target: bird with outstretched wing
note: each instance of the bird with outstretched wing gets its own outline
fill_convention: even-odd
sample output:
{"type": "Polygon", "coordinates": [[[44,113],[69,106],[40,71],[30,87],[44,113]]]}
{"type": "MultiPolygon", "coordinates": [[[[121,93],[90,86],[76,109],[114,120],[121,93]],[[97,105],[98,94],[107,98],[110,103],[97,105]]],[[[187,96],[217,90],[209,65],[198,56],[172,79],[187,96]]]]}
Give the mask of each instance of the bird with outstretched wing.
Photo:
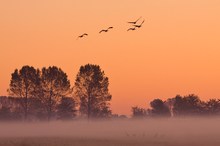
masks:
{"type": "Polygon", "coordinates": [[[136,30],[135,26],[134,28],[130,28],[126,31],[132,31],[136,30]]]}
{"type": "Polygon", "coordinates": [[[140,25],[133,25],[133,26],[138,28],[142,27],[142,26],[145,21],[144,19],[140,25]]]}
{"type": "Polygon", "coordinates": [[[104,30],[99,31],[99,33],[106,32],[110,31],[109,30],[109,29],[113,29],[113,27],[109,27],[106,29],[102,29],[104,30]]]}
{"type": "Polygon", "coordinates": [[[143,17],[138,18],[136,21],[131,22],[133,21],[130,22],[126,22],[128,23],[136,25],[135,24],[143,17]]]}
{"type": "Polygon", "coordinates": [[[77,37],[77,39],[82,38],[86,36],[88,36],[88,34],[86,33],[83,34],[77,37]]]}

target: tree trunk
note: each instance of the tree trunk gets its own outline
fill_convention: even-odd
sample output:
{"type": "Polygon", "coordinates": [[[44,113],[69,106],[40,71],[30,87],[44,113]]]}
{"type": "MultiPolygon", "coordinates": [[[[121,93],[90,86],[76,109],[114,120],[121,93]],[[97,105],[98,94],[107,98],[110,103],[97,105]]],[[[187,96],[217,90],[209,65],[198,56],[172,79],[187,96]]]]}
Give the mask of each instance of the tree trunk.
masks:
{"type": "Polygon", "coordinates": [[[89,94],[88,99],[88,120],[90,120],[91,116],[91,98],[89,94]]]}
{"type": "Polygon", "coordinates": [[[25,105],[24,110],[24,120],[27,121],[28,107],[28,95],[27,90],[26,88],[25,98],[25,102],[24,100],[25,104],[24,107],[25,105]]]}
{"type": "Polygon", "coordinates": [[[91,116],[91,94],[90,89],[89,87],[88,94],[88,114],[87,112],[88,116],[88,120],[90,120],[91,116]]]}
{"type": "Polygon", "coordinates": [[[52,89],[50,92],[49,103],[49,107],[48,116],[48,120],[49,122],[51,118],[52,106],[52,89]]]}

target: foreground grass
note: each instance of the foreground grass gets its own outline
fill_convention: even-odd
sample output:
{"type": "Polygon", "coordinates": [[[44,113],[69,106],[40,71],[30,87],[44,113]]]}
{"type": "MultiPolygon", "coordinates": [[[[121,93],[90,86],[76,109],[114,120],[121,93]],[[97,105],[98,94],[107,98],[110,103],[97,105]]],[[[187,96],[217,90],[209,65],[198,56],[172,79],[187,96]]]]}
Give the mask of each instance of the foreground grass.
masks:
{"type": "Polygon", "coordinates": [[[133,139],[135,138],[129,139],[97,139],[77,138],[79,139],[73,138],[49,137],[47,138],[45,137],[28,137],[24,138],[18,137],[20,138],[0,138],[0,146],[219,146],[220,144],[220,140],[218,141],[188,141],[187,139],[178,141],[179,140],[171,140],[151,139],[133,139]]]}
{"type": "Polygon", "coordinates": [[[157,140],[153,140],[133,139],[91,139],[77,138],[79,139],[73,138],[65,138],[57,137],[51,138],[53,137],[47,138],[33,138],[28,137],[30,138],[1,138],[0,141],[0,146],[148,146],[146,145],[153,146],[169,146],[174,145],[170,143],[170,144],[164,141],[157,140]]]}
{"type": "Polygon", "coordinates": [[[64,122],[36,123],[0,123],[0,146],[220,146],[220,125],[219,127],[220,119],[218,118],[184,118],[182,119],[152,119],[136,121],[102,121],[90,122],[86,121],[64,122]]]}

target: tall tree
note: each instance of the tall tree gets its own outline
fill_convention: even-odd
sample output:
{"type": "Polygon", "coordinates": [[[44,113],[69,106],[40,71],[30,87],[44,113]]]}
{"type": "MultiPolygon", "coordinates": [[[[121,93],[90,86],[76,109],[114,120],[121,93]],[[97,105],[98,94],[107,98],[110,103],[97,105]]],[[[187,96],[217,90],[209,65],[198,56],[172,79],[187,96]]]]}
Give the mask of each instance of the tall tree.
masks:
{"type": "Polygon", "coordinates": [[[76,97],[78,97],[80,101],[80,111],[81,115],[87,115],[88,119],[93,118],[97,118],[106,117],[110,116],[111,112],[109,106],[110,105],[109,101],[110,101],[112,97],[110,94],[108,89],[109,83],[108,77],[106,77],[104,71],[101,70],[100,66],[96,65],[88,64],[84,66],[81,66],[79,71],[76,77],[75,84],[75,93],[76,97]]]}
{"type": "Polygon", "coordinates": [[[41,74],[41,86],[39,94],[39,96],[41,99],[42,103],[44,106],[45,107],[48,121],[49,121],[56,108],[57,103],[58,103],[61,98],[61,97],[65,96],[69,94],[71,90],[70,86],[70,82],[68,78],[66,73],[64,73],[61,69],[54,66],[46,68],[44,68],[42,69],[41,74]]]}
{"type": "Polygon", "coordinates": [[[31,66],[23,66],[20,70],[16,69],[13,74],[12,72],[11,78],[9,90],[8,89],[10,95],[21,98],[20,99],[20,103],[23,109],[24,113],[24,119],[27,120],[27,118],[29,110],[30,102],[29,98],[34,97],[36,93],[36,89],[38,88],[40,81],[40,74],[39,70],[31,66]]]}

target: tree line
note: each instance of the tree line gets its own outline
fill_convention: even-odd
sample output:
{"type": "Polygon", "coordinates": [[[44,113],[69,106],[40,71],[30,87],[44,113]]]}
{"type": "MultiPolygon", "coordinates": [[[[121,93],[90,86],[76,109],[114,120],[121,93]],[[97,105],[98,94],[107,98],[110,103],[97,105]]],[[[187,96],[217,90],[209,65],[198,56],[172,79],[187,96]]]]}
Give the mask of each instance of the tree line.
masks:
{"type": "MultiPolygon", "coordinates": [[[[88,64],[81,66],[75,78],[74,84],[72,87],[67,75],[62,69],[55,66],[45,67],[41,69],[37,69],[31,66],[24,66],[20,69],[15,69],[11,76],[10,84],[8,90],[9,96],[4,96],[0,97],[0,120],[14,120],[12,121],[21,120],[25,121],[62,120],[70,120],[80,118],[94,119],[95,118],[103,118],[124,119],[128,117],[124,115],[112,114],[110,107],[110,103],[112,96],[109,92],[109,80],[99,65],[88,64]]],[[[132,118],[166,117],[198,116],[220,116],[220,99],[211,99],[207,101],[203,101],[197,96],[193,94],[185,96],[178,95],[172,98],[168,98],[167,100],[155,99],[150,102],[150,108],[142,108],[137,106],[131,107],[132,114],[132,118]]]]}
{"type": "Polygon", "coordinates": [[[196,116],[220,116],[220,99],[210,99],[207,101],[203,101],[197,96],[193,94],[191,94],[186,96],[176,95],[176,96],[172,98],[168,98],[168,99],[164,101],[160,99],[155,99],[150,102],[150,108],[147,109],[139,107],[138,106],[132,107],[132,117],[134,118],[138,118],[157,117],[177,117],[196,116]]]}
{"type": "Polygon", "coordinates": [[[108,78],[98,65],[86,64],[88,65],[81,66],[75,80],[73,88],[71,87],[70,82],[66,73],[62,69],[55,66],[45,67],[41,69],[36,69],[31,66],[23,66],[20,70],[16,69],[11,75],[11,78],[9,87],[8,92],[10,96],[8,97],[0,97],[0,120],[23,120],[27,121],[34,120],[51,120],[60,119],[64,120],[73,119],[76,115],[80,115],[80,117],[93,118],[108,118],[111,114],[110,105],[111,95],[108,90],[109,82],[108,78]]]}

